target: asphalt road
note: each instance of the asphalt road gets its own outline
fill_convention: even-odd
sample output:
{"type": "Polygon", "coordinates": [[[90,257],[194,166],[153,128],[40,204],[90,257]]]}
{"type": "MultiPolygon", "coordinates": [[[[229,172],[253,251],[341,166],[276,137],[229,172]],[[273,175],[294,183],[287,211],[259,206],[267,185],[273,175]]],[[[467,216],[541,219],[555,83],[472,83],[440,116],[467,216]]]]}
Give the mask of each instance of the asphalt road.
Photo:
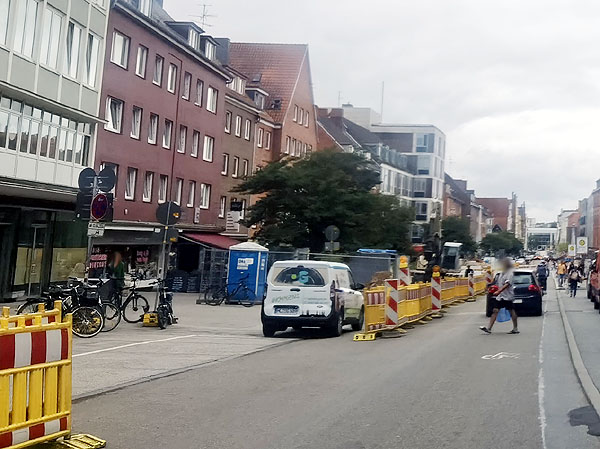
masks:
{"type": "Polygon", "coordinates": [[[537,317],[520,319],[521,335],[506,335],[511,327],[509,323],[498,324],[493,335],[484,335],[476,328],[485,321],[483,299],[451,308],[445,318],[417,327],[401,338],[379,340],[372,342],[352,342],[352,332],[347,332],[340,338],[324,338],[317,332],[287,333],[275,340],[304,337],[289,344],[203,366],[183,373],[138,384],[76,402],[74,406],[74,431],[93,434],[108,439],[108,448],[226,448],[263,449],[454,448],[458,449],[505,448],[600,448],[599,438],[588,435],[586,426],[572,426],[568,413],[588,405],[573,372],[556,303],[556,292],[547,295],[545,319],[537,317]],[[508,353],[509,357],[491,358],[500,353],[508,353]]]}

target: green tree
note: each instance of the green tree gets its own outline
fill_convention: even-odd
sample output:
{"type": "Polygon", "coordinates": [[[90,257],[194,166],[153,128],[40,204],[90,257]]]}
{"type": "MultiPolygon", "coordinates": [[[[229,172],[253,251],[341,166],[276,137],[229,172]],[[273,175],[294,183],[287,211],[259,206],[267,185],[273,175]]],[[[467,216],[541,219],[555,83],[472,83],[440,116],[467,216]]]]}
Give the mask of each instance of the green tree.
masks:
{"type": "Polygon", "coordinates": [[[470,233],[470,228],[469,221],[466,219],[458,217],[448,217],[442,220],[442,236],[444,242],[457,242],[463,244],[462,250],[466,253],[473,253],[477,250],[477,245],[470,233]]]}
{"type": "Polygon", "coordinates": [[[245,226],[258,225],[257,240],[271,246],[309,247],[313,251],[322,251],[325,243],[324,229],[330,225],[336,225],[341,229],[340,244],[344,250],[354,250],[361,247],[385,248],[406,251],[410,247],[409,234],[410,223],[414,218],[414,210],[400,205],[395,197],[374,193],[372,189],[381,182],[376,164],[357,155],[332,151],[321,151],[299,161],[287,159],[271,163],[238,186],[234,191],[246,194],[258,195],[259,199],[249,210],[244,222],[245,226]]]}
{"type": "Polygon", "coordinates": [[[496,253],[499,251],[504,250],[507,255],[517,255],[523,250],[523,243],[515,237],[513,233],[506,231],[487,234],[482,240],[480,246],[485,250],[492,253],[496,253]]]}
{"type": "Polygon", "coordinates": [[[568,250],[568,243],[562,242],[557,245],[557,249],[556,247],[558,253],[566,253],[568,250]]]}

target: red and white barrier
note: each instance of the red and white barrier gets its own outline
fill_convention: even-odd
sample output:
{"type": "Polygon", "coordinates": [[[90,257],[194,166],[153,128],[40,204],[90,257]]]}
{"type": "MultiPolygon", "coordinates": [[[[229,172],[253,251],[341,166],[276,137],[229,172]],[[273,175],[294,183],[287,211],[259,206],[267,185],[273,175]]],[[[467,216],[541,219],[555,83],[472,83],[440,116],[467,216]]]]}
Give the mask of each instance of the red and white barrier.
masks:
{"type": "Polygon", "coordinates": [[[26,428],[0,434],[0,448],[7,448],[63,431],[68,430],[68,417],[62,417],[62,418],[37,424],[26,428]]]}
{"type": "Polygon", "coordinates": [[[431,285],[431,290],[432,310],[437,311],[441,310],[442,306],[442,300],[441,302],[442,294],[442,289],[441,278],[439,272],[435,272],[432,274],[431,285]]]}
{"type": "Polygon", "coordinates": [[[0,336],[0,370],[25,367],[27,366],[69,359],[69,333],[68,329],[57,329],[53,330],[44,331],[12,334],[0,336]]]}
{"type": "MultiPolygon", "coordinates": [[[[385,296],[385,291],[377,291],[373,292],[369,291],[367,294],[367,305],[383,305],[386,303],[385,296]]],[[[367,331],[372,331],[384,328],[385,327],[385,323],[379,323],[375,324],[369,324],[366,328],[367,331]]]]}
{"type": "Polygon", "coordinates": [[[385,324],[389,326],[398,326],[398,315],[399,293],[398,289],[400,285],[399,281],[394,279],[384,280],[384,284],[388,293],[386,300],[386,304],[385,313],[386,319],[385,324]]]}

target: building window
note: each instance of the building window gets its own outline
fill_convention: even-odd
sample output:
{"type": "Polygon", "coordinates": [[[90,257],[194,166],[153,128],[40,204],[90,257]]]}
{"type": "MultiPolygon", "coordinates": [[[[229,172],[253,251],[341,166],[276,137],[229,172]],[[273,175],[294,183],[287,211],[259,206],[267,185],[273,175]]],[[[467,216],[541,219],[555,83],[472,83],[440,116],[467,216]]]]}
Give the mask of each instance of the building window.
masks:
{"type": "Polygon", "coordinates": [[[426,179],[416,178],[415,178],[413,182],[413,185],[414,197],[421,198],[425,197],[426,191],[426,179]]]}
{"type": "Polygon", "coordinates": [[[226,111],[225,124],[225,132],[230,134],[231,130],[232,115],[231,111],[226,111]]]}
{"type": "Polygon", "coordinates": [[[265,143],[264,147],[267,151],[268,150],[271,148],[271,132],[268,132],[268,130],[265,134],[265,143]]]}
{"type": "Polygon", "coordinates": [[[291,141],[291,137],[290,136],[286,136],[286,142],[284,150],[284,154],[290,154],[291,141]]]}
{"type": "Polygon", "coordinates": [[[242,119],[242,117],[238,115],[236,116],[235,125],[235,136],[240,137],[241,137],[242,119]]]}
{"type": "Polygon", "coordinates": [[[239,157],[235,156],[233,160],[233,165],[232,176],[233,178],[237,178],[239,175],[239,157]]]}
{"type": "Polygon", "coordinates": [[[298,121],[298,115],[299,109],[297,105],[294,105],[294,110],[293,121],[296,122],[298,121]]]}
{"type": "Polygon", "coordinates": [[[187,138],[187,127],[183,125],[180,125],[179,139],[177,151],[180,153],[185,153],[186,142],[187,138]]]}
{"type": "Polygon", "coordinates": [[[8,24],[8,18],[10,6],[10,0],[0,0],[0,44],[6,44],[6,40],[8,24]]]}
{"type": "Polygon", "coordinates": [[[17,14],[15,24],[15,32],[13,48],[16,52],[28,57],[32,58],[35,39],[36,25],[38,6],[38,2],[35,0],[19,0],[18,3],[17,14]]]}
{"type": "Polygon", "coordinates": [[[153,179],[154,173],[152,172],[146,172],[144,180],[143,190],[143,194],[142,198],[143,202],[151,202],[152,198],[153,184],[153,179]]]}
{"type": "Polygon", "coordinates": [[[263,128],[258,128],[257,137],[257,146],[258,148],[262,148],[263,144],[264,132],[263,128]]]}
{"type": "Polygon", "coordinates": [[[167,197],[168,183],[168,176],[166,175],[160,175],[159,181],[158,202],[158,203],[162,203],[166,202],[167,197]]]}
{"type": "Polygon", "coordinates": [[[200,49],[199,45],[200,41],[200,34],[195,30],[190,28],[188,34],[188,44],[193,48],[196,50],[200,49]]]}
{"type": "Polygon", "coordinates": [[[304,112],[303,108],[299,108],[298,124],[303,125],[304,113],[304,112]]]}
{"type": "Polygon", "coordinates": [[[158,115],[154,114],[150,114],[149,128],[148,139],[148,143],[152,144],[156,144],[157,142],[158,128],[158,123],[159,119],[158,115]]]}
{"type": "Polygon", "coordinates": [[[168,75],[168,79],[167,88],[168,92],[173,93],[175,93],[176,88],[177,72],[177,66],[173,64],[169,65],[168,75]]]}
{"type": "Polygon", "coordinates": [[[142,118],[142,109],[138,107],[134,106],[132,110],[132,121],[131,132],[130,136],[135,139],[140,139],[141,126],[142,118]]]}
{"type": "Polygon", "coordinates": [[[106,106],[106,110],[105,119],[107,122],[104,127],[107,130],[113,132],[120,133],[122,129],[123,101],[111,97],[107,97],[106,106]]]}
{"type": "Polygon", "coordinates": [[[81,28],[72,22],[69,22],[67,31],[65,57],[65,73],[72,78],[77,78],[81,35],[81,28]]]}
{"type": "Polygon", "coordinates": [[[151,16],[151,10],[152,0],[136,0],[137,5],[136,5],[138,10],[143,14],[147,16],[151,16]]]}
{"type": "Polygon", "coordinates": [[[221,174],[226,176],[228,174],[229,164],[229,154],[225,153],[223,154],[222,167],[221,174]]]}
{"type": "Polygon", "coordinates": [[[211,189],[211,185],[207,184],[201,183],[200,188],[200,202],[199,207],[202,209],[209,209],[210,201],[211,189]]]}
{"type": "Polygon", "coordinates": [[[220,197],[219,210],[219,218],[224,218],[225,216],[226,209],[227,197],[226,196],[222,196],[220,197]]]}
{"type": "Polygon", "coordinates": [[[127,69],[128,65],[130,38],[121,33],[117,31],[113,31],[113,38],[110,61],[126,69],[127,69]]]}
{"type": "Polygon", "coordinates": [[[203,153],[203,159],[204,161],[213,162],[214,144],[215,141],[213,137],[209,136],[205,136],[204,140],[203,153]]]}
{"type": "Polygon", "coordinates": [[[209,86],[208,88],[207,99],[207,105],[206,107],[209,112],[216,113],[217,111],[218,94],[218,90],[214,88],[209,86]]]}
{"type": "Polygon", "coordinates": [[[191,208],[194,207],[195,195],[196,182],[194,181],[189,181],[189,185],[187,207],[191,208]]]}
{"type": "Polygon", "coordinates": [[[146,78],[147,62],[148,52],[148,48],[141,45],[138,48],[136,62],[136,69],[135,71],[136,75],[144,79],[146,78]]]}
{"type": "Polygon", "coordinates": [[[245,121],[244,136],[245,140],[248,140],[249,142],[251,135],[251,121],[247,119],[245,121]]]}
{"type": "Polygon", "coordinates": [[[247,202],[245,199],[243,199],[241,200],[242,206],[240,214],[240,218],[243,219],[245,218],[247,202]]]}
{"type": "Polygon", "coordinates": [[[426,202],[417,202],[415,203],[416,215],[416,220],[421,221],[426,221],[427,219],[428,207],[428,203],[426,202]]]}
{"type": "Polygon", "coordinates": [[[135,191],[137,176],[137,168],[128,167],[127,171],[127,175],[125,189],[125,196],[124,196],[126,200],[134,200],[135,196],[135,191]]]}
{"type": "Polygon", "coordinates": [[[295,156],[296,150],[297,140],[294,138],[291,139],[291,143],[290,154],[293,156],[295,156]]]}
{"type": "Polygon", "coordinates": [[[309,126],[309,112],[307,111],[305,111],[304,120],[304,126],[308,128],[309,126]]]}
{"type": "Polygon", "coordinates": [[[184,75],[184,84],[182,96],[183,99],[189,101],[190,99],[192,76],[190,73],[186,72],[184,75]]]}
{"type": "MultiPolygon", "coordinates": [[[[57,69],[59,47],[60,43],[60,36],[62,25],[62,15],[52,8],[46,5],[44,16],[44,21],[42,39],[40,53],[40,61],[47,66],[53,69],[57,69]]],[[[3,25],[3,20],[7,20],[8,16],[8,0],[0,1],[0,42],[4,43],[4,38],[6,34],[6,29],[3,25]],[[4,11],[3,4],[6,3],[6,11],[4,11]]]]}
{"type": "Polygon", "coordinates": [[[249,172],[249,161],[246,159],[244,159],[243,162],[243,175],[244,177],[248,176],[249,172]]]}
{"type": "Polygon", "coordinates": [[[203,95],[203,81],[202,81],[198,79],[197,81],[196,90],[196,96],[195,105],[202,107],[203,95]]]}
{"type": "Polygon", "coordinates": [[[195,130],[193,132],[193,143],[191,151],[191,156],[194,157],[198,157],[198,153],[200,140],[200,132],[199,132],[195,130]]]}
{"type": "Polygon", "coordinates": [[[205,55],[210,61],[214,60],[215,56],[216,47],[214,43],[213,43],[208,40],[206,40],[205,47],[205,55]]]}
{"type": "Polygon", "coordinates": [[[92,87],[92,88],[96,86],[96,82],[98,67],[98,63],[100,40],[96,36],[91,33],[88,33],[87,47],[86,56],[86,75],[85,80],[88,86],[92,87]]]}
{"type": "Polygon", "coordinates": [[[162,144],[163,148],[169,149],[171,148],[172,132],[173,122],[167,119],[165,119],[165,125],[163,135],[163,142],[162,144]]]}
{"type": "Polygon", "coordinates": [[[183,179],[179,178],[176,178],[176,193],[174,202],[178,205],[180,206],[181,204],[182,195],[183,187],[183,179]]]}
{"type": "Polygon", "coordinates": [[[164,63],[164,59],[161,55],[156,55],[154,68],[153,83],[158,86],[162,86],[163,69],[164,63]]]}

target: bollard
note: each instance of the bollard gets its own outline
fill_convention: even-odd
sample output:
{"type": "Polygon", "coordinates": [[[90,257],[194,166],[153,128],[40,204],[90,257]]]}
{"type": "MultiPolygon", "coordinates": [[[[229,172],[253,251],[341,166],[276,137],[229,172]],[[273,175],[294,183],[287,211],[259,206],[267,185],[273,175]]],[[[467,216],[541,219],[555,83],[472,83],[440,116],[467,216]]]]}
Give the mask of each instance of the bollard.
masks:
{"type": "Polygon", "coordinates": [[[399,270],[399,278],[400,286],[407,286],[411,284],[410,271],[408,265],[408,260],[406,256],[402,256],[400,259],[399,270]]]}
{"type": "Polygon", "coordinates": [[[431,317],[436,318],[440,318],[443,316],[440,312],[442,307],[442,286],[440,274],[438,265],[433,270],[431,284],[431,290],[432,312],[431,317]]]}

